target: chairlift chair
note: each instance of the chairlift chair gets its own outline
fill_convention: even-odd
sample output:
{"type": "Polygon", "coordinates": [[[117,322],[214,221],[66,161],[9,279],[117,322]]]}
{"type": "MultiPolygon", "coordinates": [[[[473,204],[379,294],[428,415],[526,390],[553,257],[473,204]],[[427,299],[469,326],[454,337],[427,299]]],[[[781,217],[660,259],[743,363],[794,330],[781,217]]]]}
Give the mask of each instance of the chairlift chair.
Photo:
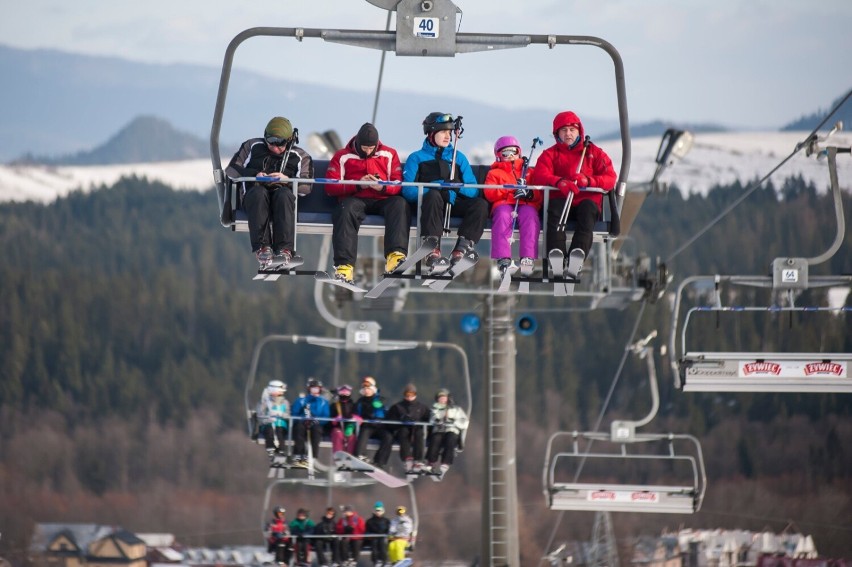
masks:
{"type": "Polygon", "coordinates": [[[669,433],[659,434],[636,432],[637,428],[650,423],[659,408],[659,395],[652,350],[646,345],[657,335],[654,331],[648,337],[630,346],[631,350],[646,360],[652,397],[652,407],[647,417],[637,421],[613,421],[609,432],[555,432],[548,440],[543,471],[543,489],[548,507],[553,510],[639,512],[648,513],[695,513],[701,508],[706,488],[707,480],[700,442],[693,435],[669,433]],[[676,479],[666,483],[621,482],[612,478],[616,471],[636,475],[637,470],[647,476],[658,476],[665,472],[676,479]],[[592,449],[601,445],[604,449],[592,449]]]}
{"type": "MultiPolygon", "coordinates": [[[[686,391],[852,393],[852,376],[850,372],[852,353],[836,352],[743,352],[715,351],[688,343],[688,326],[702,314],[710,314],[718,319],[724,315],[736,318],[759,312],[787,315],[791,319],[797,314],[850,312],[849,307],[827,307],[819,305],[797,305],[797,296],[807,290],[830,287],[852,287],[852,275],[810,276],[810,267],[827,261],[839,250],[845,237],[845,221],[836,164],[837,153],[850,153],[852,149],[832,147],[821,149],[819,144],[828,138],[813,136],[806,142],[807,154],[827,158],[837,229],[834,241],[824,253],[811,258],[784,257],[773,259],[770,276],[739,276],[709,275],[688,277],[680,284],[675,295],[671,324],[670,350],[675,386],[686,391]],[[767,289],[780,298],[761,305],[724,305],[722,287],[744,286],[767,289]],[[687,291],[701,288],[713,290],[709,303],[692,306],[682,318],[681,311],[687,291]]],[[[843,127],[839,122],[829,135],[843,127]]]]}

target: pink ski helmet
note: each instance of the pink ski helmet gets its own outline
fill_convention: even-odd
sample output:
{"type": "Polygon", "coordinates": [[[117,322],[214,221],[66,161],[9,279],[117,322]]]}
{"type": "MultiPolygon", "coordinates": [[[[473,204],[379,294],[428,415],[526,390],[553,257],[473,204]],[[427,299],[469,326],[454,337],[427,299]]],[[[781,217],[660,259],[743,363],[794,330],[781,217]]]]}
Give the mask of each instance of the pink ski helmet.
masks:
{"type": "Polygon", "coordinates": [[[519,141],[515,137],[511,136],[501,136],[495,143],[494,148],[494,152],[495,156],[498,160],[502,159],[500,153],[503,148],[510,147],[518,147],[519,157],[521,154],[521,147],[519,141]]]}

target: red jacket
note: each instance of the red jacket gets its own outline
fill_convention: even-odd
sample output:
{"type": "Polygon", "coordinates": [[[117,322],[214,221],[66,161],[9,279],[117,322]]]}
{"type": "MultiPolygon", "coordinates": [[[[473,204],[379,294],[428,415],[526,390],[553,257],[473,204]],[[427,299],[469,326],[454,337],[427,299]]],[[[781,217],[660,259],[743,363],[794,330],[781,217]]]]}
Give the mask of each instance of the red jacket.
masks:
{"type": "MultiPolygon", "coordinates": [[[[523,168],[523,162],[520,158],[511,162],[507,161],[494,161],[485,179],[485,184],[504,185],[517,185],[523,168]]],[[[492,204],[492,210],[498,206],[508,204],[514,207],[516,201],[514,197],[515,189],[484,189],[484,198],[492,204]]],[[[544,191],[532,191],[534,197],[530,200],[521,200],[520,204],[530,205],[540,211],[544,198],[544,191]]],[[[527,179],[532,175],[534,168],[530,167],[527,172],[527,179]]]]}
{"type": "MultiPolygon", "coordinates": [[[[336,533],[342,535],[346,534],[357,535],[363,535],[366,531],[366,526],[364,520],[356,513],[349,517],[344,513],[337,523],[336,529],[336,533]]],[[[353,539],[359,540],[364,538],[358,537],[354,537],[353,539]]]]}
{"type": "Polygon", "coordinates": [[[274,518],[267,526],[267,530],[269,533],[268,539],[269,543],[275,544],[281,541],[288,542],[290,533],[288,525],[285,519],[283,518],[274,518]]]}
{"type": "MultiPolygon", "coordinates": [[[[558,142],[543,152],[537,161],[534,173],[529,176],[528,184],[533,185],[545,185],[555,187],[560,180],[564,178],[570,181],[576,172],[583,150],[584,127],[576,115],[570,112],[566,114],[564,122],[572,122],[580,125],[579,130],[580,141],[572,148],[558,142]]],[[[590,182],[589,187],[595,187],[610,191],[615,187],[617,176],[609,156],[599,147],[591,142],[586,151],[580,172],[589,177],[590,182]]],[[[599,210],[602,206],[603,196],[599,193],[589,193],[582,191],[574,199],[574,204],[590,199],[597,203],[599,210]]],[[[552,191],[551,198],[566,198],[568,193],[562,192],[561,196],[552,191]]]]}
{"type": "MultiPolygon", "coordinates": [[[[379,142],[373,154],[363,159],[355,149],[355,137],[353,137],[345,147],[335,153],[328,166],[326,177],[331,179],[342,180],[360,180],[365,174],[372,174],[385,181],[402,181],[402,167],[396,150],[379,142]]],[[[353,196],[369,199],[382,199],[401,193],[402,185],[384,186],[382,191],[378,192],[365,186],[336,184],[325,184],[326,193],[341,200],[345,197],[353,196]]]]}

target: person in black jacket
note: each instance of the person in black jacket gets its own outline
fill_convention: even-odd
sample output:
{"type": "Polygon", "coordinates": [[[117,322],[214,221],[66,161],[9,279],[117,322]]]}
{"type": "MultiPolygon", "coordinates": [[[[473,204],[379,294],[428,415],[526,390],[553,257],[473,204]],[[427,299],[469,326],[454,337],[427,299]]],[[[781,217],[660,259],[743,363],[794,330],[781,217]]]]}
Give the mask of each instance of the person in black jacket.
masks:
{"type": "MultiPolygon", "coordinates": [[[[314,178],[313,159],[301,148],[295,145],[298,141],[298,134],[287,118],[275,117],[268,122],[262,138],[253,138],[245,141],[231,159],[226,169],[227,176],[233,179],[244,177],[269,177],[277,179],[271,183],[242,182],[240,200],[248,218],[249,234],[252,249],[262,268],[272,263],[289,264],[295,255],[295,196],[289,180],[296,178],[314,178]]],[[[298,185],[299,195],[310,193],[312,185],[298,185]]]]}
{"type": "Polygon", "coordinates": [[[389,421],[403,422],[395,425],[400,457],[404,464],[406,472],[414,472],[424,466],[423,460],[425,455],[425,428],[424,424],[429,422],[431,412],[430,407],[416,400],[417,390],[414,384],[409,384],[404,388],[403,399],[392,406],[388,413],[389,421]]]}
{"type": "Polygon", "coordinates": [[[316,554],[318,563],[320,567],[329,567],[330,564],[338,565],[341,561],[340,557],[339,540],[335,537],[336,529],[336,513],[335,508],[330,507],[326,509],[325,514],[314,527],[314,535],[323,536],[314,540],[316,554]]]}
{"type": "Polygon", "coordinates": [[[366,529],[365,533],[368,537],[368,541],[371,547],[371,558],[375,567],[384,567],[387,562],[387,550],[388,542],[387,537],[390,530],[390,520],[384,516],[384,507],[382,501],[377,501],[374,507],[374,514],[367,520],[365,525],[366,529]]]}
{"type": "Polygon", "coordinates": [[[358,436],[356,448],[356,455],[363,460],[367,460],[366,447],[370,438],[377,439],[380,445],[374,455],[373,464],[378,467],[383,468],[387,465],[390,456],[393,434],[383,421],[387,419],[387,410],[384,399],[379,393],[376,381],[373,377],[367,376],[362,381],[361,396],[356,403],[355,412],[362,420],[358,436]]]}

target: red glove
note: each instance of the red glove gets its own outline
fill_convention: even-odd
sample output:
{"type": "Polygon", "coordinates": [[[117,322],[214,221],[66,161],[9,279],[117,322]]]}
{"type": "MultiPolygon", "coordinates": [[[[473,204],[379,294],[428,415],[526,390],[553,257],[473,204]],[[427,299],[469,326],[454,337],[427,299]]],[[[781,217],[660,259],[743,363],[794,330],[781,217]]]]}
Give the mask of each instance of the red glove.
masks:
{"type": "Polygon", "coordinates": [[[566,199],[570,192],[576,195],[579,193],[579,188],[576,183],[567,179],[563,178],[555,186],[566,199]]]}
{"type": "Polygon", "coordinates": [[[591,184],[591,179],[585,174],[581,173],[577,173],[572,176],[572,180],[575,182],[578,187],[583,188],[589,187],[591,184]]]}

